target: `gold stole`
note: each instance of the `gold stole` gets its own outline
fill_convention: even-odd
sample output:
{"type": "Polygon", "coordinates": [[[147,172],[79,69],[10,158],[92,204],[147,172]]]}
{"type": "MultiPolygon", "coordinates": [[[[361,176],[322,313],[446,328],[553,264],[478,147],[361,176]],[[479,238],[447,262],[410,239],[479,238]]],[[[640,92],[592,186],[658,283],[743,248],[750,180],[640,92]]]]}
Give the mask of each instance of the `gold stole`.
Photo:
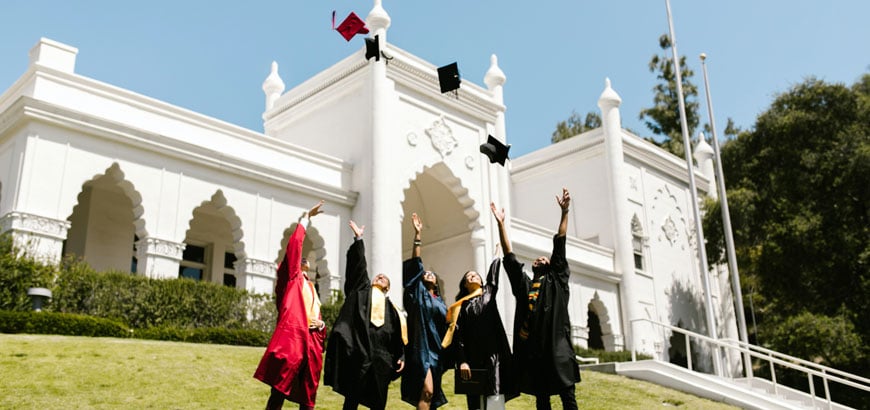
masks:
{"type": "Polygon", "coordinates": [[[316,293],[316,290],[313,284],[307,280],[307,275],[302,274],[304,282],[302,291],[303,301],[305,305],[305,309],[307,316],[309,326],[313,325],[313,321],[319,319],[320,315],[320,309],[321,303],[316,293]]]}
{"type": "Polygon", "coordinates": [[[450,306],[447,310],[447,320],[449,323],[449,327],[442,342],[442,347],[445,348],[451,345],[453,335],[461,308],[463,302],[474,297],[476,297],[482,294],[483,290],[479,287],[474,291],[452,304],[450,306]]]}
{"type": "MultiPolygon", "coordinates": [[[[371,302],[370,323],[377,327],[381,327],[385,322],[386,296],[380,288],[373,286],[371,294],[371,302]]],[[[406,346],[408,342],[406,318],[403,313],[393,306],[399,317],[402,340],[406,346]]]]}
{"type": "Polygon", "coordinates": [[[385,294],[380,288],[372,286],[371,295],[371,305],[370,320],[373,325],[377,327],[383,326],[385,319],[385,294]]]}

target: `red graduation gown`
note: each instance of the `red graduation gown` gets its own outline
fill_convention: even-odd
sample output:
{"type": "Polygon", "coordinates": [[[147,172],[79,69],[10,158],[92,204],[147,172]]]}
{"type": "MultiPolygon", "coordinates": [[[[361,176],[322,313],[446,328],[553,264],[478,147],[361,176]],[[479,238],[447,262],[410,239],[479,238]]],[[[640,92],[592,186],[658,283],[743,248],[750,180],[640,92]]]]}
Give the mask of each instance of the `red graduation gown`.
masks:
{"type": "Polygon", "coordinates": [[[305,228],[299,223],[287,244],[285,256],[277,270],[276,297],[278,316],[276,328],[254,375],[255,378],[271,386],[286,395],[287,399],[307,406],[314,406],[322,367],[323,345],[326,333],[325,329],[310,331],[308,327],[307,313],[302,294],[303,286],[309,286],[300,269],[302,247],[305,236],[305,228]]]}

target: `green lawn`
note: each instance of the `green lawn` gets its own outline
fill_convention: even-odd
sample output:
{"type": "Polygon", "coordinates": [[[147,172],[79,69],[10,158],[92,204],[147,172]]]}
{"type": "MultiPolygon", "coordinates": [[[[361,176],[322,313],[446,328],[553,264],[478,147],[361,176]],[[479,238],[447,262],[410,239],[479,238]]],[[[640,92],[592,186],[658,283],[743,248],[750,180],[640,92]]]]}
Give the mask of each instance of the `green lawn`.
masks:
{"type": "MultiPolygon", "coordinates": [[[[270,389],[251,377],[264,349],[260,348],[122,339],[35,335],[18,335],[0,334],[0,409],[263,409],[270,389]]],[[[699,398],[652,384],[616,376],[592,372],[583,372],[583,381],[577,385],[577,396],[582,409],[645,409],[665,407],[704,409],[733,409],[733,407],[699,398]]],[[[342,398],[326,386],[320,388],[317,400],[319,409],[341,409],[342,398]]],[[[444,375],[444,386],[449,402],[443,409],[463,409],[465,403],[464,396],[453,396],[452,371],[444,375]]],[[[399,381],[391,385],[388,409],[412,409],[399,399],[399,381]]],[[[534,409],[534,398],[524,395],[508,403],[507,409],[534,409]]],[[[286,409],[298,409],[295,404],[287,403],[286,409]]],[[[562,408],[554,395],[554,408],[562,408]]]]}

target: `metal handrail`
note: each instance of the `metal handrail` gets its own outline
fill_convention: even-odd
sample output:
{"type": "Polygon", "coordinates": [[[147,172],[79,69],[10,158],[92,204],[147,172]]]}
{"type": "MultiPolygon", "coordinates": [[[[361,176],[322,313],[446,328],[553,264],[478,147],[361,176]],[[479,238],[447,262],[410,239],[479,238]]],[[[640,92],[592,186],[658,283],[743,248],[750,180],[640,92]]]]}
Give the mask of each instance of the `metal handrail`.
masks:
{"type": "MultiPolygon", "coordinates": [[[[721,340],[715,339],[671,325],[644,318],[630,320],[632,333],[634,333],[634,326],[636,322],[645,322],[683,334],[686,338],[687,361],[690,370],[692,370],[690,345],[689,338],[693,338],[713,344],[716,348],[717,355],[719,347],[734,350],[746,355],[768,361],[771,369],[771,376],[775,395],[778,393],[774,364],[800,371],[807,375],[811,391],[814,391],[812,376],[818,377],[823,380],[826,401],[829,409],[833,408],[828,385],[829,381],[834,382],[870,393],[870,384],[867,379],[834,369],[825,367],[818,370],[792,362],[805,362],[804,360],[790,356],[771,350],[752,345],[753,348],[744,347],[742,342],[735,346],[732,340],[721,340]],[[866,384],[860,384],[836,375],[828,374],[832,371],[840,375],[857,380],[866,384]],[[754,348],[764,351],[756,352],[754,348]]],[[[632,361],[636,361],[636,349],[637,338],[633,336],[632,361]]]]}
{"type": "Polygon", "coordinates": [[[824,372],[837,374],[845,378],[852,379],[870,385],[870,379],[853,374],[803,359],[795,357],[759,346],[733,339],[719,339],[722,341],[730,343],[735,343],[745,348],[758,351],[770,355],[777,356],[781,359],[799,363],[809,367],[813,367],[824,372]]]}

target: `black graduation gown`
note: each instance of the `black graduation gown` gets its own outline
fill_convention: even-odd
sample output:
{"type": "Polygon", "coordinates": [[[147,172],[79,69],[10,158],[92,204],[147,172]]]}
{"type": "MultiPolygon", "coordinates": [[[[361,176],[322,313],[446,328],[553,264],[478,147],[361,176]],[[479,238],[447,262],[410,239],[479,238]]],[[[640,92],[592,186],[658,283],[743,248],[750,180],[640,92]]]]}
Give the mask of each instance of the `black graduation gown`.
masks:
{"type": "Polygon", "coordinates": [[[542,277],[539,293],[534,312],[529,312],[528,294],[533,282],[523,271],[523,264],[518,262],[514,254],[510,253],[503,258],[506,271],[511,282],[512,290],[517,302],[514,319],[514,331],[513,342],[515,363],[519,376],[521,392],[534,395],[552,395],[575,383],[580,381],[579,367],[576,362],[571,340],[571,327],[568,311],[570,273],[565,255],[566,237],[555,235],[553,242],[553,250],[550,260],[550,273],[542,277]],[[520,329],[530,313],[529,335],[526,341],[520,338],[520,329]]]}
{"type": "Polygon", "coordinates": [[[457,322],[453,343],[456,365],[466,362],[473,369],[488,369],[489,373],[486,389],[486,396],[501,394],[505,395],[505,402],[520,395],[510,347],[498,309],[496,297],[501,264],[497,258],[491,263],[482,295],[463,302],[457,322]]]}
{"type": "Polygon", "coordinates": [[[324,384],[332,387],[338,393],[367,407],[374,409],[381,409],[385,407],[389,383],[399,377],[397,361],[403,358],[404,346],[401,333],[401,323],[396,310],[389,299],[386,299],[385,322],[380,328],[370,324],[371,297],[372,287],[368,274],[363,240],[359,239],[352,244],[347,253],[347,264],[344,290],[346,298],[334,325],[328,341],[324,367],[324,384]]]}

